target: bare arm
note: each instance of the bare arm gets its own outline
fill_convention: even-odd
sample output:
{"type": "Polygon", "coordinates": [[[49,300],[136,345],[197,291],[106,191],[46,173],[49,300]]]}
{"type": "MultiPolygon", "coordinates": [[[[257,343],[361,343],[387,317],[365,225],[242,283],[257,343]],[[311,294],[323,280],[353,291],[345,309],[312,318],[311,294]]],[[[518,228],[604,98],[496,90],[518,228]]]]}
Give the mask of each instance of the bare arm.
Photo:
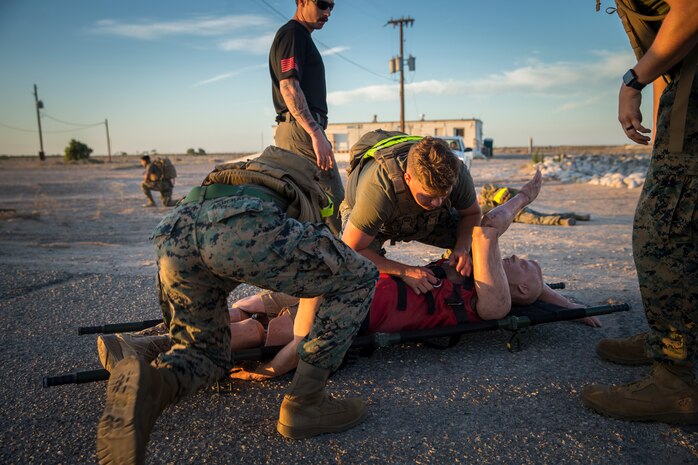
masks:
{"type": "Polygon", "coordinates": [[[294,338],[278,352],[272,360],[259,366],[253,372],[243,366],[234,368],[230,374],[230,378],[257,381],[261,381],[282,375],[296,368],[299,360],[297,352],[298,345],[307,335],[310,331],[318,308],[321,302],[321,298],[315,298],[301,299],[297,313],[294,321],[293,328],[294,338]]]}
{"type": "Polygon", "coordinates": [[[348,221],[341,240],[357,252],[372,261],[381,273],[397,276],[401,277],[406,284],[411,287],[416,294],[425,293],[433,289],[433,284],[437,284],[438,280],[433,272],[425,267],[420,267],[410,266],[387,258],[369,248],[370,244],[376,238],[361,231],[348,221]]]}
{"type": "Polygon", "coordinates": [[[474,202],[468,209],[458,211],[459,219],[457,226],[457,241],[448,262],[455,266],[457,271],[463,276],[469,276],[472,272],[472,263],[469,255],[472,244],[472,240],[473,228],[480,225],[482,213],[478,202],[474,202]]]}
{"type": "Polygon", "coordinates": [[[306,99],[299,82],[296,78],[291,78],[280,80],[280,91],[285,103],[291,114],[301,127],[308,133],[311,138],[316,156],[316,162],[318,167],[324,170],[332,168],[334,164],[334,156],[331,145],[325,136],[321,126],[315,121],[309,109],[306,99]]]}
{"type": "MultiPolygon", "coordinates": [[[[540,300],[566,308],[585,308],[585,306],[580,304],[575,303],[569,300],[546,285],[544,285],[543,290],[539,298],[540,300]]],[[[595,317],[587,317],[575,320],[583,324],[593,327],[602,327],[601,323],[599,319],[595,317]]]]}
{"type": "MultiPolygon", "coordinates": [[[[698,3],[694,0],[665,0],[671,6],[652,45],[634,67],[639,83],[653,83],[658,77],[667,72],[685,57],[698,43],[698,3]]],[[[651,139],[645,135],[651,131],[642,125],[642,117],[640,106],[642,98],[641,91],[622,85],[619,94],[619,102],[618,119],[626,133],[627,137],[639,144],[647,145],[651,139]]]]}

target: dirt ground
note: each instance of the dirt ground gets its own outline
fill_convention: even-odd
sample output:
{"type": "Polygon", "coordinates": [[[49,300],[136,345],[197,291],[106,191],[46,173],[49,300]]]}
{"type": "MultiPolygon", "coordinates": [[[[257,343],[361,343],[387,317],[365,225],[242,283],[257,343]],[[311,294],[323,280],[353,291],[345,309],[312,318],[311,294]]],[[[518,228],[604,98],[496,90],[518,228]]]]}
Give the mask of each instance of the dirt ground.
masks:
{"type": "MultiPolygon", "coordinates": [[[[569,211],[591,214],[592,220],[572,227],[513,225],[502,240],[502,252],[539,260],[547,282],[566,282],[565,295],[592,306],[614,301],[630,303],[632,311],[601,317],[603,328],[595,329],[572,323],[543,324],[528,331],[522,353],[510,354],[502,347],[508,336],[499,332],[473,335],[453,349],[441,352],[412,346],[383,349],[334,375],[329,385],[334,395],[360,395],[369,401],[371,415],[364,425],[342,434],[297,442],[280,439],[273,426],[289,376],[262,383],[234,383],[230,395],[197,394],[168,410],[158,422],[149,447],[150,463],[319,463],[338,464],[371,463],[538,463],[679,464],[698,463],[698,429],[655,424],[631,423],[603,418],[584,409],[578,399],[580,386],[593,382],[628,382],[646,374],[646,368],[620,367],[601,362],[592,351],[599,338],[632,335],[645,327],[632,257],[631,226],[639,191],[547,181],[532,208],[546,212],[569,211]]],[[[1,159],[0,164],[0,322],[6,333],[0,348],[0,398],[5,406],[0,416],[0,463],[94,463],[94,432],[104,401],[104,383],[41,388],[42,376],[98,368],[94,337],[74,335],[76,326],[156,318],[158,313],[154,291],[155,263],[148,236],[168,209],[140,207],[145,201],[140,189],[142,170],[136,157],[118,157],[111,163],[65,164],[59,159],[1,159]]],[[[475,160],[471,168],[477,189],[488,181],[519,186],[532,175],[526,155],[498,153],[492,160],[475,160]]],[[[173,156],[178,172],[175,196],[185,196],[215,165],[233,156],[173,156]]],[[[442,252],[416,243],[389,247],[389,255],[414,264],[428,263],[442,252]]],[[[245,284],[234,291],[231,300],[257,291],[245,284]]],[[[340,154],[342,173],[347,159],[340,154]]]]}
{"type": "MultiPolygon", "coordinates": [[[[150,232],[167,210],[161,208],[141,209],[144,199],[139,186],[142,171],[136,157],[117,157],[113,163],[66,165],[59,159],[49,159],[43,164],[34,159],[0,160],[0,180],[4,187],[0,203],[0,209],[11,210],[0,215],[0,261],[41,269],[48,263],[70,272],[89,273],[117,273],[153,276],[156,269],[148,238],[150,232]]],[[[597,304],[611,298],[630,302],[637,297],[630,237],[632,216],[640,190],[627,190],[580,184],[561,184],[555,181],[546,181],[539,197],[531,207],[544,212],[563,212],[572,211],[591,214],[592,222],[580,222],[573,227],[513,225],[502,242],[502,252],[539,260],[549,281],[565,281],[579,298],[590,304],[597,304]]],[[[478,191],[482,184],[492,182],[516,186],[525,182],[532,172],[526,155],[498,155],[490,160],[474,160],[472,174],[478,191]]],[[[174,156],[173,160],[178,168],[175,196],[183,196],[200,181],[215,164],[236,157],[231,155],[215,157],[174,156]]],[[[440,255],[442,251],[413,243],[388,248],[389,255],[414,263],[427,263],[440,255]]],[[[346,156],[339,154],[340,170],[345,173],[346,156]]]]}

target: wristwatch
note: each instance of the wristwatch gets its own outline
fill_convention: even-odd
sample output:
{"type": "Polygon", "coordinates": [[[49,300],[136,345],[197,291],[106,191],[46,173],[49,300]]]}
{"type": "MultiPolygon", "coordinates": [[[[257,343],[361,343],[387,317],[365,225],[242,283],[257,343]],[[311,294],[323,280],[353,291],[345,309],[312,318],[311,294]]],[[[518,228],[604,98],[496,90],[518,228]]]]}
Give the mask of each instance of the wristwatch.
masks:
{"type": "Polygon", "coordinates": [[[623,81],[624,85],[640,91],[647,85],[638,81],[637,75],[631,67],[623,76],[623,81]]]}

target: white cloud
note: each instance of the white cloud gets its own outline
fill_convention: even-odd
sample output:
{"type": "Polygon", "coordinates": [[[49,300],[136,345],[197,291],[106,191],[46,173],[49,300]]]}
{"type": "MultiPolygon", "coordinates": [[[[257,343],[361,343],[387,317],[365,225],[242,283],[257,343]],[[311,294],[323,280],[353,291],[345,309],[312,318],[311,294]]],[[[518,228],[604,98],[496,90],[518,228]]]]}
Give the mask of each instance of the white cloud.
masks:
{"type": "Polygon", "coordinates": [[[226,73],[220,74],[210,78],[196,82],[192,87],[198,87],[231,78],[245,73],[251,71],[257,70],[263,68],[265,68],[269,65],[265,63],[263,64],[255,65],[242,68],[238,70],[233,71],[226,73]]]}
{"type": "Polygon", "coordinates": [[[264,54],[268,53],[270,47],[273,41],[274,34],[267,34],[262,36],[243,38],[237,38],[224,41],[219,44],[220,48],[225,51],[245,51],[257,54],[262,53],[264,54]]]}
{"type": "MultiPolygon", "coordinates": [[[[596,84],[617,78],[634,63],[632,55],[626,52],[616,53],[599,51],[592,53],[598,60],[587,62],[565,62],[543,63],[536,59],[528,59],[525,66],[469,81],[449,80],[435,80],[419,81],[404,85],[406,90],[414,94],[435,95],[468,95],[481,96],[496,95],[508,92],[521,92],[553,94],[568,94],[571,90],[590,89],[596,84]]],[[[372,102],[393,100],[398,92],[398,84],[369,86],[345,91],[336,91],[328,94],[328,102],[335,105],[340,105],[357,101],[372,102]]]]}
{"type": "Polygon", "coordinates": [[[270,21],[266,17],[255,15],[239,15],[235,16],[213,17],[203,17],[174,21],[145,21],[130,23],[108,19],[98,21],[92,29],[93,32],[120,36],[138,39],[155,39],[168,36],[179,35],[210,36],[218,36],[242,29],[269,25],[270,21]]]}
{"type": "Polygon", "coordinates": [[[330,48],[321,52],[321,55],[326,56],[328,56],[344,52],[345,51],[350,49],[349,47],[345,47],[339,46],[340,47],[336,47],[330,48]]]}

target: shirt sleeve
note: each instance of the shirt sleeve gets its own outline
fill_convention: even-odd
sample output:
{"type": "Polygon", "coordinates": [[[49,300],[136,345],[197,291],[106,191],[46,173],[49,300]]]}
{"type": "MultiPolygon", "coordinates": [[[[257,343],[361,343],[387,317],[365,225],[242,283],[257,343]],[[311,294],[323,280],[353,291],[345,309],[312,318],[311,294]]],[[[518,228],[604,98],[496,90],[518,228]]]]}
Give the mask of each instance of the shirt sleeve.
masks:
{"type": "Polygon", "coordinates": [[[305,59],[306,42],[304,38],[294,27],[291,27],[280,33],[274,49],[274,56],[272,60],[272,66],[279,81],[293,77],[299,80],[302,80],[302,72],[305,59]]]}

